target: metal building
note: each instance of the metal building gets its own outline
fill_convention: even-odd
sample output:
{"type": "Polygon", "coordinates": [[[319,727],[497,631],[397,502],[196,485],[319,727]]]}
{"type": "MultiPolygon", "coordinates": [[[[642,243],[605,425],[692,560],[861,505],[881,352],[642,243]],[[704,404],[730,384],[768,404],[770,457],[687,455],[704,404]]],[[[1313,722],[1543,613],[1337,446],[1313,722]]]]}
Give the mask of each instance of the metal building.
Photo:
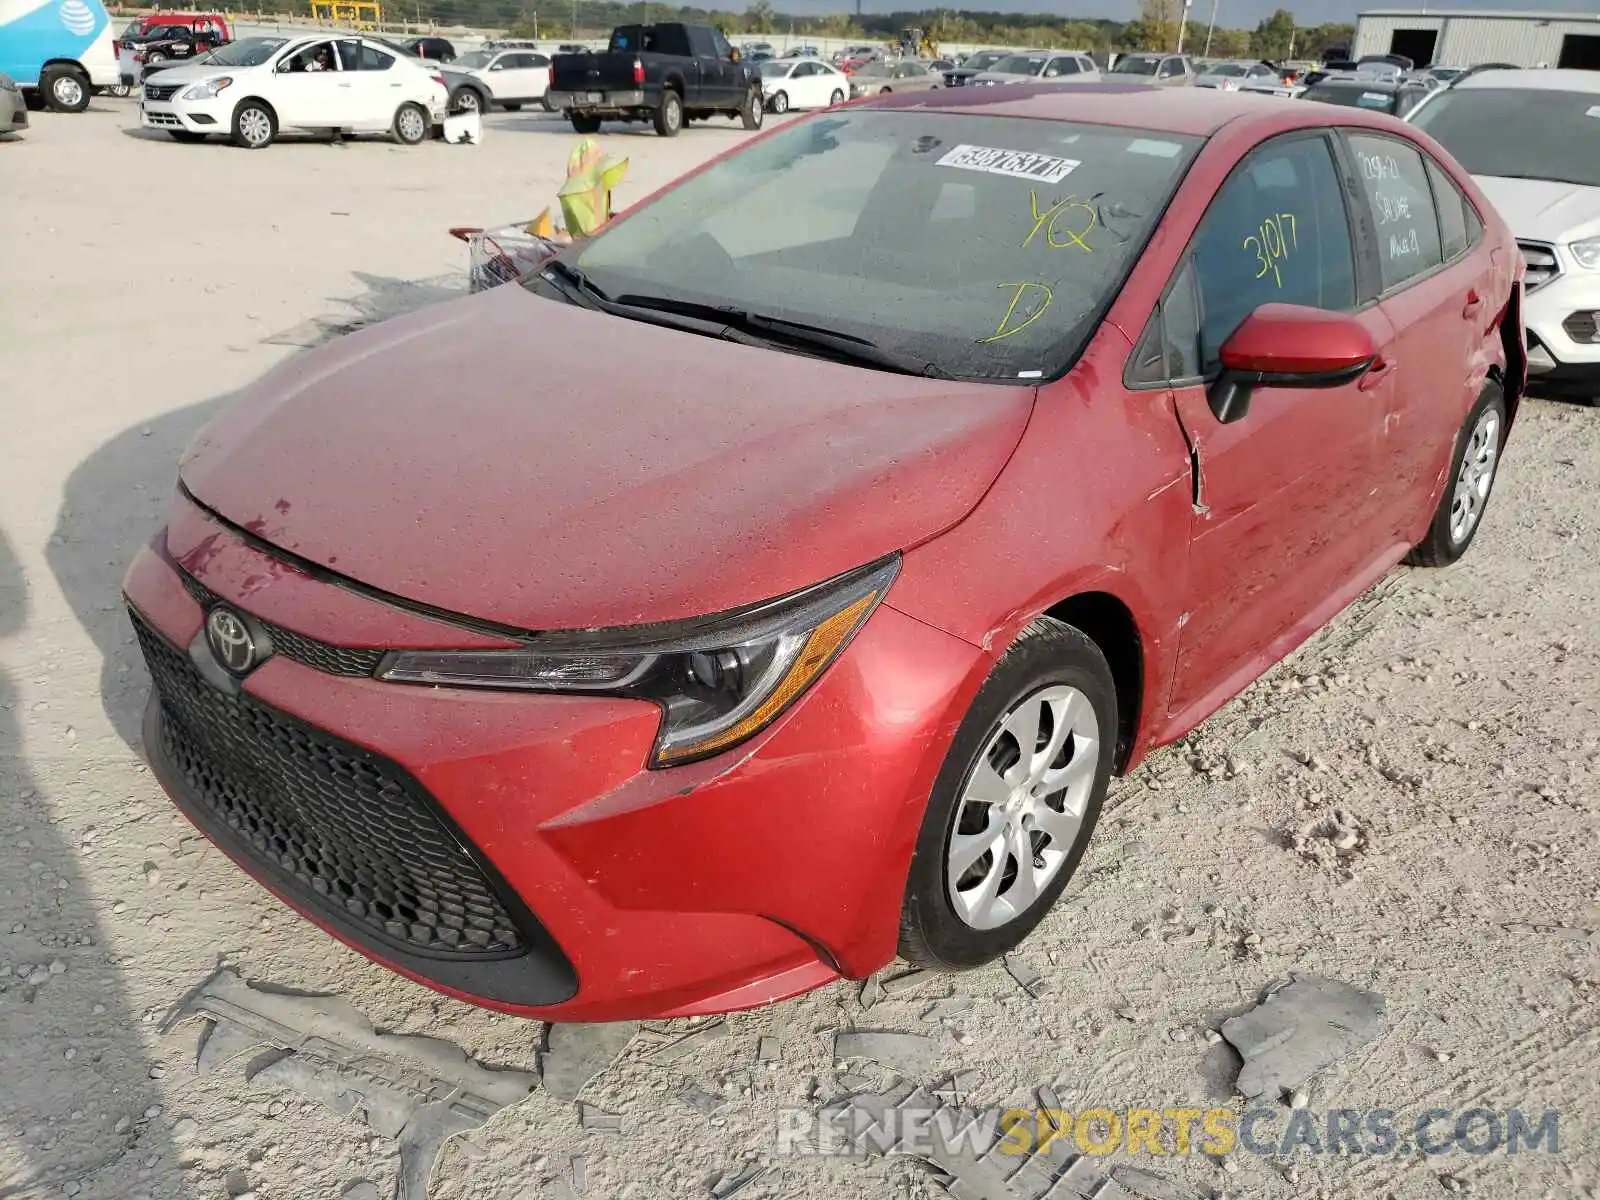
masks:
{"type": "Polygon", "coordinates": [[[1359,15],[1353,51],[1355,56],[1397,54],[1410,58],[1418,65],[1469,66],[1484,62],[1504,62],[1523,67],[1549,66],[1600,70],[1600,17],[1576,13],[1510,12],[1420,9],[1416,10],[1376,10],[1359,15]]]}

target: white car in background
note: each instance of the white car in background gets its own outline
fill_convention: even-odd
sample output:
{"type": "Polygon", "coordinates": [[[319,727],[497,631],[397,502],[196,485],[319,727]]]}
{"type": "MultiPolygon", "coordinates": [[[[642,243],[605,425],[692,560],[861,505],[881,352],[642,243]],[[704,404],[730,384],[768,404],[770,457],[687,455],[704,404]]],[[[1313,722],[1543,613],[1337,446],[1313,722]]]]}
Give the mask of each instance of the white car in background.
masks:
{"type": "Polygon", "coordinates": [[[492,106],[518,112],[525,104],[537,104],[550,112],[550,107],[546,99],[550,76],[550,58],[544,54],[525,48],[479,50],[459,55],[450,65],[454,71],[469,74],[483,84],[490,94],[492,106]]]}
{"type": "Polygon", "coordinates": [[[850,94],[850,78],[833,66],[817,59],[808,57],[796,59],[779,59],[763,61],[759,66],[766,107],[776,115],[793,109],[811,109],[827,107],[842,103],[850,94]]]}
{"type": "Polygon", "coordinates": [[[1266,63],[1259,61],[1222,61],[1198,68],[1194,86],[1228,91],[1239,90],[1250,84],[1265,84],[1272,88],[1280,83],[1279,73],[1266,63]]]}
{"type": "Polygon", "coordinates": [[[202,61],[153,74],[141,88],[140,121],[144,127],[164,130],[180,142],[198,142],[213,134],[229,136],[239,147],[266,148],[284,130],[298,130],[349,133],[390,133],[403,145],[424,142],[445,115],[449,95],[443,76],[431,67],[378,42],[360,36],[246,37],[212,52],[202,61]]]}
{"type": "Polygon", "coordinates": [[[1529,376],[1554,391],[1600,399],[1600,73],[1575,69],[1489,69],[1470,73],[1426,96],[1405,118],[1441,143],[1471,175],[1511,228],[1525,259],[1523,319],[1527,331],[1529,376]]]}

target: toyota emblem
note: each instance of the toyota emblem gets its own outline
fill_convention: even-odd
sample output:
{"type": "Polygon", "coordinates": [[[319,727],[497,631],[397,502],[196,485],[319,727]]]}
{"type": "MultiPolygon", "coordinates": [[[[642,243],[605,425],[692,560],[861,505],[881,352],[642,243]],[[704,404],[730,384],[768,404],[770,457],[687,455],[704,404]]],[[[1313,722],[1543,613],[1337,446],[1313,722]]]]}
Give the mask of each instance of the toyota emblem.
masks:
{"type": "Polygon", "coordinates": [[[249,628],[238,614],[226,607],[218,607],[211,610],[206,620],[206,633],[209,646],[217,661],[232,674],[244,675],[256,664],[257,649],[249,628]]]}

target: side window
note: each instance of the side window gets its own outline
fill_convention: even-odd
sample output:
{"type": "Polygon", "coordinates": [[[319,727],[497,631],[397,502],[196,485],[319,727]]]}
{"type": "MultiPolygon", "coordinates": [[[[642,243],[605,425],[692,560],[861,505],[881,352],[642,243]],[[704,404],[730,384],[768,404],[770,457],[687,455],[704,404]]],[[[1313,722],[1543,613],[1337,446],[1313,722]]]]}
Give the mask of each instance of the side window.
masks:
{"type": "Polygon", "coordinates": [[[392,56],[382,52],[372,46],[362,43],[359,69],[367,71],[379,71],[386,70],[393,64],[394,60],[392,56]]]}
{"type": "Polygon", "coordinates": [[[712,32],[712,44],[714,53],[717,57],[726,58],[731,52],[731,46],[719,29],[712,32]]]}
{"type": "Polygon", "coordinates": [[[1355,265],[1350,227],[1338,173],[1329,147],[1321,137],[1294,137],[1266,143],[1237,166],[1206,211],[1192,246],[1199,315],[1199,366],[1206,375],[1218,366],[1220,346],[1257,306],[1271,302],[1291,303],[1333,311],[1350,311],[1356,307],[1355,265]]]}
{"type": "Polygon", "coordinates": [[[550,63],[549,57],[543,54],[537,53],[526,55],[528,67],[541,68],[548,67],[550,63]]]}
{"type": "Polygon", "coordinates": [[[1443,260],[1439,225],[1421,152],[1394,139],[1354,134],[1348,136],[1376,230],[1381,280],[1385,292],[1438,267],[1443,260]]]}
{"type": "Polygon", "coordinates": [[[337,42],[336,46],[340,69],[347,71],[354,71],[358,69],[362,46],[358,41],[345,39],[337,42]]]}
{"type": "Polygon", "coordinates": [[[1162,61],[1159,71],[1159,77],[1166,78],[1181,76],[1184,72],[1181,60],[1173,58],[1162,61]]]}
{"type": "Polygon", "coordinates": [[[1447,263],[1462,254],[1477,240],[1476,234],[1469,236],[1468,223],[1469,203],[1445,171],[1430,158],[1425,163],[1439,220],[1442,257],[1447,263]]]}
{"type": "Polygon", "coordinates": [[[1060,75],[1079,74],[1079,67],[1077,61],[1070,57],[1062,57],[1054,60],[1052,64],[1060,75]]]}

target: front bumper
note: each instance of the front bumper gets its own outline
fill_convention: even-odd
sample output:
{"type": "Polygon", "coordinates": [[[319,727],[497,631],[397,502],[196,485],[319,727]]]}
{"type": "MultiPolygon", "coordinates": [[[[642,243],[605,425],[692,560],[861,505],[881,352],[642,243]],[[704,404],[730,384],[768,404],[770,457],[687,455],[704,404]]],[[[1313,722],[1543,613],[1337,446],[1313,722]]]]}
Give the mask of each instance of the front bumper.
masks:
{"type": "MultiPolygon", "coordinates": [[[[906,874],[926,799],[953,731],[985,670],[979,650],[882,605],[843,655],[801,701],[758,738],[718,758],[657,772],[644,767],[660,719],[653,705],[622,699],[512,694],[386,684],[305,651],[310,647],[484,646],[487,640],[306,577],[245,543],[180,498],[165,536],[138,554],[124,586],[135,616],[172,652],[203,660],[204,599],[212,595],[277,632],[282,645],[241,683],[243,702],[343,755],[372,757],[409,804],[432,805],[522,932],[523,959],[462,965],[436,945],[422,954],[408,941],[403,912],[395,936],[373,935],[371,919],[351,919],[343,892],[310,887],[292,869],[300,860],[238,814],[277,802],[267,775],[222,818],[175,769],[161,722],[186,720],[182,698],[155,698],[145,741],[158,777],[187,815],[242,867],[297,910],[364,954],[440,991],[494,1008],[546,1020],[642,1019],[735,1010],[785,998],[843,976],[861,977],[892,959],[906,874]]],[[[449,907],[428,899],[424,924],[449,907]]]]}
{"type": "Polygon", "coordinates": [[[591,113],[624,112],[652,106],[648,104],[645,92],[641,90],[580,92],[551,90],[547,92],[545,98],[552,110],[591,113]]]}
{"type": "Polygon", "coordinates": [[[1600,312],[1600,273],[1579,268],[1564,248],[1551,248],[1560,265],[1559,272],[1525,295],[1523,309],[1529,345],[1529,378],[1546,383],[1587,383],[1600,385],[1600,326],[1593,315],[1600,312]]]}
{"type": "Polygon", "coordinates": [[[232,101],[224,98],[195,102],[177,102],[173,99],[150,100],[149,84],[146,84],[140,100],[139,114],[141,127],[161,129],[181,129],[197,133],[224,134],[230,131],[232,113],[232,101]]]}

